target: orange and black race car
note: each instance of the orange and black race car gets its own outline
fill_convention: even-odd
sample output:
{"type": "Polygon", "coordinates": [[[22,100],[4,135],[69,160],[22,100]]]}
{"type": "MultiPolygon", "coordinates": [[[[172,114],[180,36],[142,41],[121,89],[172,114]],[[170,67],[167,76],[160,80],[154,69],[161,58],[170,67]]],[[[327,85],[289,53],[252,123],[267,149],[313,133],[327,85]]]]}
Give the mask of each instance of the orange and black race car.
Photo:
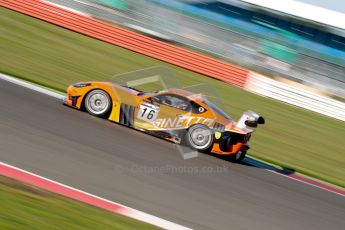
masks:
{"type": "Polygon", "coordinates": [[[64,104],[81,110],[85,110],[92,115],[106,118],[112,121],[165,139],[176,143],[185,145],[197,151],[226,155],[233,162],[239,161],[243,159],[249,147],[249,140],[253,131],[250,127],[255,127],[259,124],[263,124],[264,120],[261,116],[251,111],[245,112],[238,122],[234,122],[229,116],[216,106],[201,96],[182,89],[170,89],[153,92],[144,92],[125,86],[109,82],[80,82],[69,86],[67,90],[67,95],[64,100],[64,104]]]}

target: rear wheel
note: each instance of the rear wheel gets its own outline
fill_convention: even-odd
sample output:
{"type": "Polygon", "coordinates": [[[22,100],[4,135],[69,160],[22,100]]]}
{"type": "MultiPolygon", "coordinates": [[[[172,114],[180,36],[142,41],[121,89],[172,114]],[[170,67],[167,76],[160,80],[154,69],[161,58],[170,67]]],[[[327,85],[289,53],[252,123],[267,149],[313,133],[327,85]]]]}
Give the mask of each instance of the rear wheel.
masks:
{"type": "Polygon", "coordinates": [[[204,152],[210,151],[212,147],[214,139],[213,140],[213,135],[211,131],[207,126],[201,124],[198,124],[191,126],[187,131],[184,138],[184,143],[193,149],[196,150],[204,152]]]}
{"type": "Polygon", "coordinates": [[[104,90],[91,90],[87,95],[84,102],[85,108],[90,114],[96,116],[101,117],[105,117],[109,115],[111,108],[112,105],[110,97],[104,90]]]}

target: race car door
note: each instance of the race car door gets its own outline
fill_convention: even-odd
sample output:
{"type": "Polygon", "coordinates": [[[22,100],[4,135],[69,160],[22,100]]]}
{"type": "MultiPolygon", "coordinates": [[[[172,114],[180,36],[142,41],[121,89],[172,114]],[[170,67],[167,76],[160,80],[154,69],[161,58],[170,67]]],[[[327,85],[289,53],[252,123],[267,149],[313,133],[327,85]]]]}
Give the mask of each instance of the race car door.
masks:
{"type": "Polygon", "coordinates": [[[181,118],[188,116],[191,110],[191,106],[188,99],[179,95],[168,93],[154,96],[145,101],[140,104],[137,115],[137,127],[142,128],[148,130],[169,130],[182,129],[186,127],[186,122],[181,118]]]}

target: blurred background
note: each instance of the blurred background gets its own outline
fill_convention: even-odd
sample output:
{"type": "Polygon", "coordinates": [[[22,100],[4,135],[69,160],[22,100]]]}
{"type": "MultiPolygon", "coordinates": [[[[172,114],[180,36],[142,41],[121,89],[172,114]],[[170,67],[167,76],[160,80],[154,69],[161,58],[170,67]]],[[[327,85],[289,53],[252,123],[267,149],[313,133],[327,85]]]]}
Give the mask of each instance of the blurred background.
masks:
{"type": "MultiPolygon", "coordinates": [[[[336,190],[345,189],[345,70],[345,4],[340,0],[242,0],[211,1],[207,0],[0,0],[0,93],[2,97],[0,111],[0,155],[2,161],[64,183],[77,186],[95,194],[107,194],[107,198],[167,219],[196,227],[226,229],[230,222],[237,227],[262,229],[291,228],[292,224],[301,229],[342,229],[344,204],[330,193],[267,173],[266,168],[293,178],[312,177],[314,182],[319,180],[339,186],[336,190]],[[18,87],[1,79],[25,80],[64,94],[69,84],[91,80],[137,83],[138,77],[153,77],[160,80],[164,78],[164,84],[147,84],[143,90],[155,90],[159,86],[184,88],[195,93],[201,92],[237,121],[248,108],[263,115],[267,122],[256,131],[251,141],[251,149],[245,163],[236,165],[208,155],[201,155],[193,160],[184,160],[172,145],[132,131],[124,132],[123,127],[82,114],[63,106],[56,100],[18,87]],[[228,172],[192,174],[166,173],[164,169],[170,165],[174,168],[184,166],[230,167],[228,172]],[[127,173],[133,166],[147,169],[163,168],[162,172],[146,173],[139,170],[127,173]],[[132,35],[128,29],[156,38],[148,40],[146,36],[132,35]],[[96,18],[118,26],[107,26],[91,18],[96,18]],[[215,61],[214,58],[243,67],[241,68],[215,61]],[[60,7],[89,16],[85,17],[65,11],[60,7]],[[259,162],[257,169],[250,162],[259,162]],[[151,55],[144,51],[153,50],[151,55]],[[213,212],[205,213],[211,207],[213,212]]],[[[0,175],[0,229],[74,229],[151,229],[151,226],[66,199],[0,175]]]]}
{"type": "Polygon", "coordinates": [[[209,0],[54,0],[48,0],[49,2],[65,6],[103,20],[130,28],[155,37],[185,46],[261,73],[277,80],[287,82],[292,84],[297,83],[315,89],[321,94],[327,95],[341,100],[345,99],[345,25],[342,20],[345,10],[333,1],[314,1],[306,0],[294,1],[290,0],[282,2],[249,0],[223,0],[219,1],[209,0]]]}

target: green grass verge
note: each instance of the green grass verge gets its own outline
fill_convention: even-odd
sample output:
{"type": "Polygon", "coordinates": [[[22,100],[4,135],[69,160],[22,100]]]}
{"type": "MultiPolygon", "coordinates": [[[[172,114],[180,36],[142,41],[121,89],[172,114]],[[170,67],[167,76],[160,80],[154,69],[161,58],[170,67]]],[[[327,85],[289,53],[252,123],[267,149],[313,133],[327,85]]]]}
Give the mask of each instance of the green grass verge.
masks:
{"type": "Polygon", "coordinates": [[[159,65],[170,67],[183,86],[190,86],[201,82],[209,84],[216,88],[224,101],[224,109],[232,115],[237,120],[244,110],[251,109],[261,114],[267,119],[267,124],[258,129],[252,140],[252,147],[250,154],[257,157],[335,184],[345,187],[345,145],[344,141],[345,131],[345,123],[305,110],[273,100],[264,98],[216,80],[165,63],[131,51],[87,37],[33,18],[2,8],[0,8],[0,71],[63,91],[67,85],[77,81],[90,80],[110,80],[112,75],[159,65]]]}
{"type": "Polygon", "coordinates": [[[158,229],[151,225],[122,216],[76,201],[63,197],[29,185],[25,184],[0,175],[0,229],[13,230],[21,229],[19,230],[43,229],[47,230],[54,229],[83,230],[105,230],[124,229],[122,230],[133,229],[158,229]]]}

